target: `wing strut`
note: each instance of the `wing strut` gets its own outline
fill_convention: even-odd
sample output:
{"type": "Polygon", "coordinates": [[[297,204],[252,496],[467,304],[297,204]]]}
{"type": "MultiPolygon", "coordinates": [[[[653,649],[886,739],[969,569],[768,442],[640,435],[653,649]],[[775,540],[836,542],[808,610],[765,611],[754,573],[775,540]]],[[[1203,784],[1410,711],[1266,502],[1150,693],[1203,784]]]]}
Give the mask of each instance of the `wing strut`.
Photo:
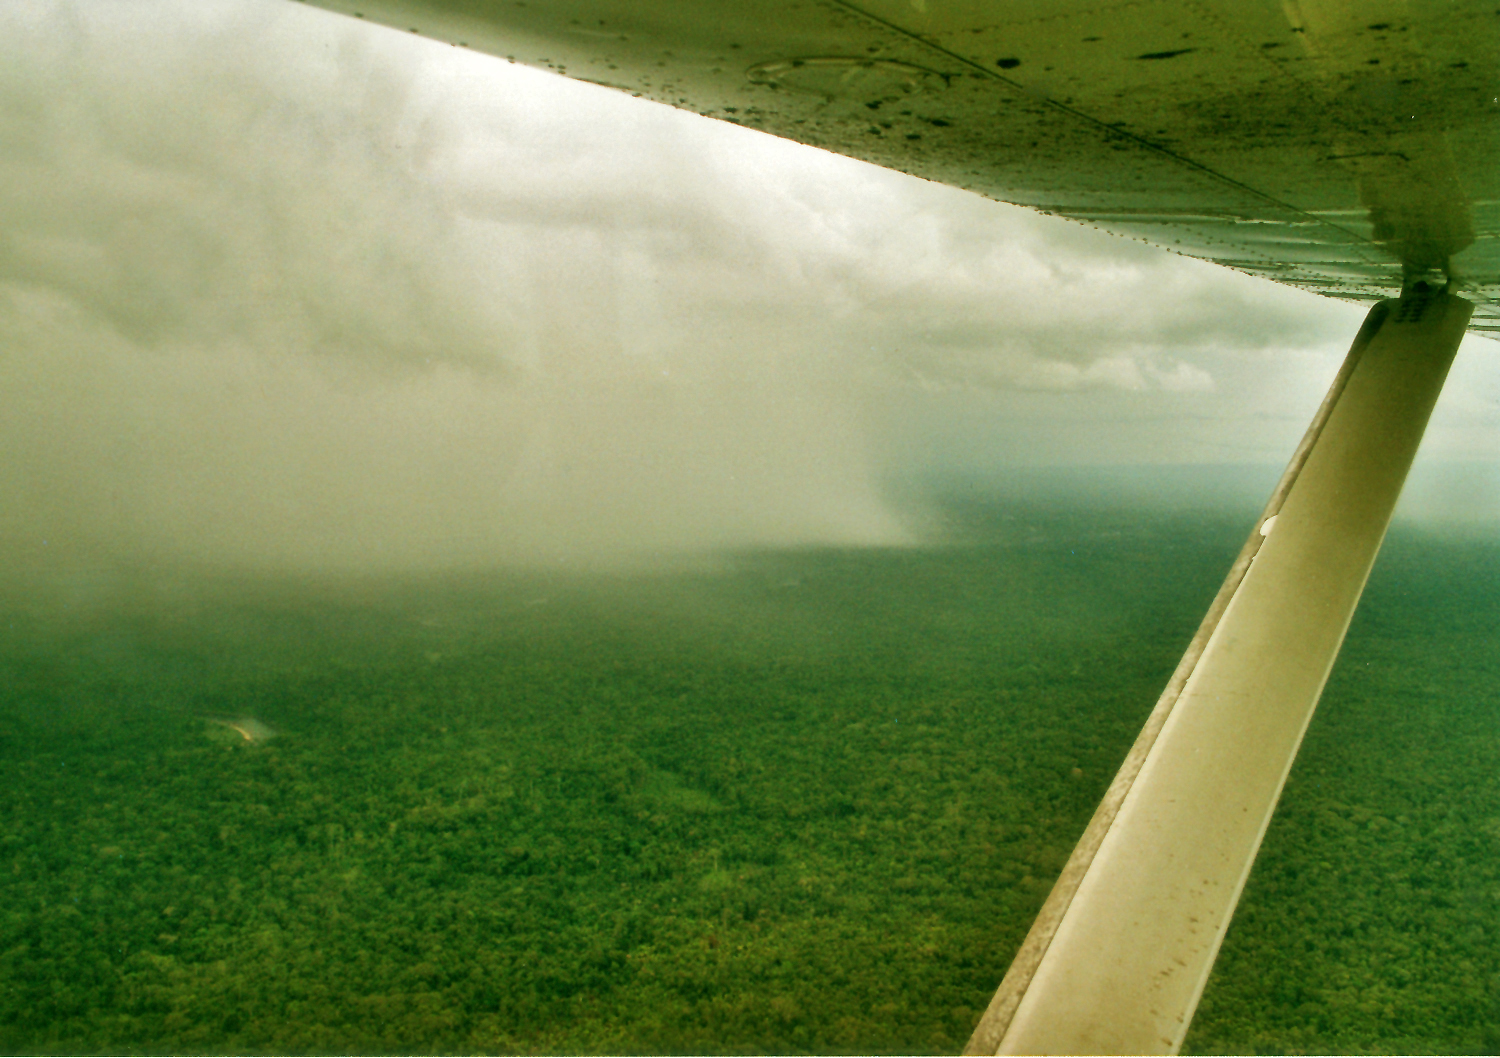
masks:
{"type": "Polygon", "coordinates": [[[965,1054],[1169,1054],[1180,1048],[1288,772],[1379,549],[1402,485],[1473,308],[1469,301],[1420,286],[1372,309],[1335,382],[1180,664],[1092,819],[967,1046],[965,1054]]]}

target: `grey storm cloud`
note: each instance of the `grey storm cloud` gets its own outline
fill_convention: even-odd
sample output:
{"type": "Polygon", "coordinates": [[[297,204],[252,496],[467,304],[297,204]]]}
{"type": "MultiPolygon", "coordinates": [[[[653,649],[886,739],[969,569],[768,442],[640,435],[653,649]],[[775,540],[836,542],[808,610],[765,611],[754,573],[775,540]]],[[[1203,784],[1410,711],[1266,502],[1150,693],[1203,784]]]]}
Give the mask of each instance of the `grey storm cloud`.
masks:
{"type": "Polygon", "coordinates": [[[913,533],[882,487],[888,476],[947,462],[1278,458],[1316,401],[1359,317],[1359,311],[891,172],[278,0],[39,2],[0,7],[0,439],[0,530],[8,562],[36,562],[43,553],[183,555],[200,561],[361,569],[499,562],[605,562],[630,553],[772,544],[910,542],[913,533]]]}
{"type": "Polygon", "coordinates": [[[8,234],[0,277],[60,292],[132,341],[227,340],[276,328],[299,352],[504,366],[513,315],[538,316],[535,292],[516,281],[544,277],[572,321],[597,309],[612,330],[611,288],[648,271],[668,314],[703,309],[832,325],[941,362],[943,349],[1024,347],[1031,355],[1085,365],[1125,348],[1217,351],[1309,339],[1305,299],[1183,260],[812,150],[789,153],[785,144],[582,86],[547,84],[501,64],[277,2],[38,6],[11,39],[4,211],[8,234]]]}

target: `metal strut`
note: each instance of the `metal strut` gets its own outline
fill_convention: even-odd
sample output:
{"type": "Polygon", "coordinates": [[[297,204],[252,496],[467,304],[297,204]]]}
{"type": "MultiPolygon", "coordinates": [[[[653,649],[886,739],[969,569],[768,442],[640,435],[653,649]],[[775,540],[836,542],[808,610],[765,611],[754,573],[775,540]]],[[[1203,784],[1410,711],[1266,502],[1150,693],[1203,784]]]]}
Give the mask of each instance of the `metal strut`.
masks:
{"type": "Polygon", "coordinates": [[[1326,398],[1174,675],[1087,828],[965,1050],[965,1054],[1170,1054],[1179,1050],[1290,768],[1369,574],[1416,450],[1472,311],[1469,301],[1416,285],[1371,310],[1326,398]]]}

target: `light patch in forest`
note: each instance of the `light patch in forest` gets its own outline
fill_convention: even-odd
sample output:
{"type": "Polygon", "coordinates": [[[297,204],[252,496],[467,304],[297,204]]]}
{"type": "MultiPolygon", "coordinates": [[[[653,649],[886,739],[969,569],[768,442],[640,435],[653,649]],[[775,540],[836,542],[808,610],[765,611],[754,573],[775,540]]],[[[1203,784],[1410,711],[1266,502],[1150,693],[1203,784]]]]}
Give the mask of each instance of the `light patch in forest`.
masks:
{"type": "Polygon", "coordinates": [[[261,744],[277,736],[279,732],[257,719],[246,717],[235,718],[217,717],[206,717],[211,736],[228,743],[261,744]]]}

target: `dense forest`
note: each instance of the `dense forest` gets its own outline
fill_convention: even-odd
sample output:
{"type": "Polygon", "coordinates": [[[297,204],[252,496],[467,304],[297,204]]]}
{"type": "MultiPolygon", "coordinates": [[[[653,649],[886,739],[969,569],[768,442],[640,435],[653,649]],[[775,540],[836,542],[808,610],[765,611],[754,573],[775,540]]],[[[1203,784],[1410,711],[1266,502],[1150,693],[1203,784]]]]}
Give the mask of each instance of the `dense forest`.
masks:
{"type": "MultiPolygon", "coordinates": [[[[11,1052],[951,1052],[960,1048],[1236,551],[1249,517],[975,503],[950,509],[944,547],[739,554],[635,574],[579,576],[559,572],[334,583],[111,569],[5,594],[0,679],[0,1049],[11,1052]]],[[[1254,872],[1187,1046],[1202,1052],[1493,1052],[1500,1043],[1500,699],[1497,694],[1500,547],[1397,531],[1387,546],[1254,872]]]]}

